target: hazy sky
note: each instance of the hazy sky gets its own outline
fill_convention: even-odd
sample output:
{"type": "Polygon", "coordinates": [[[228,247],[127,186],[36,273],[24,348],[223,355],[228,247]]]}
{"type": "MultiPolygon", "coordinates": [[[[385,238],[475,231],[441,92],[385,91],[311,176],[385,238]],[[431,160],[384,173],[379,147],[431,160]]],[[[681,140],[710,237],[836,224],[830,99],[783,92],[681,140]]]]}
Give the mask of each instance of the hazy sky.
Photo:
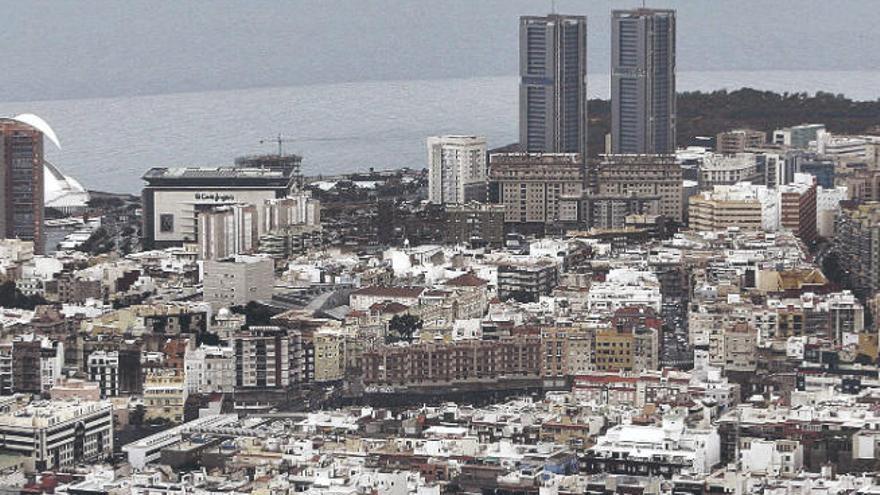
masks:
{"type": "MultiPolygon", "coordinates": [[[[294,0],[284,1],[240,0],[105,0],[0,0],[0,101],[72,98],[386,79],[424,79],[515,74],[517,69],[517,16],[524,14],[543,14],[550,10],[551,0],[294,0]]],[[[757,70],[764,69],[873,70],[880,67],[880,32],[877,28],[879,2],[872,0],[672,0],[647,4],[678,9],[678,62],[680,70],[757,70]]],[[[589,15],[589,65],[592,72],[608,72],[610,9],[638,6],[641,1],[557,0],[557,12],[589,15]]]]}

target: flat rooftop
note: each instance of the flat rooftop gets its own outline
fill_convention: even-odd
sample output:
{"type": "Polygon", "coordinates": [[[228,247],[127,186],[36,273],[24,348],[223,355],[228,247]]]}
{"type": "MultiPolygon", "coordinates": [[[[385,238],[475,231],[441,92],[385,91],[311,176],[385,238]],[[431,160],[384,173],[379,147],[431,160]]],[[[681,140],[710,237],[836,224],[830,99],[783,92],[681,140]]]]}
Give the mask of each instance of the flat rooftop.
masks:
{"type": "Polygon", "coordinates": [[[224,166],[214,167],[181,167],[173,168],[155,167],[148,170],[142,177],[149,187],[235,187],[268,188],[278,189],[291,187],[296,179],[292,169],[224,166]]]}

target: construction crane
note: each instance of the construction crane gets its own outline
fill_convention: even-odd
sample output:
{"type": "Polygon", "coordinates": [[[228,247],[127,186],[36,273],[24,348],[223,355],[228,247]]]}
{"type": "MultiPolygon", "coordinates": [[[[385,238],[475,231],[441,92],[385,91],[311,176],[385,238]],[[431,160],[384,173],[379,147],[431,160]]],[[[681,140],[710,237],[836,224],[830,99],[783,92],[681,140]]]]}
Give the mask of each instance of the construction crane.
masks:
{"type": "Polygon", "coordinates": [[[271,142],[277,143],[278,149],[278,155],[281,156],[283,155],[283,144],[286,143],[298,141],[302,141],[300,139],[288,138],[284,138],[280,132],[275,138],[262,139],[258,142],[261,144],[273,143],[271,142]]]}

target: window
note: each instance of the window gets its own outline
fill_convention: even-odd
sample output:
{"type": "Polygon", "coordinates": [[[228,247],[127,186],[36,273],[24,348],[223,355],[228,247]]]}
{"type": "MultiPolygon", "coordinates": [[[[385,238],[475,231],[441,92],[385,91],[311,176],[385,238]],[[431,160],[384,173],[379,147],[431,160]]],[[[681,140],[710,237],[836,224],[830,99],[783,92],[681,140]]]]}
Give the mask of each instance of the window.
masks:
{"type": "Polygon", "coordinates": [[[160,214],[160,232],[164,233],[173,232],[174,230],[174,214],[160,214]]]}

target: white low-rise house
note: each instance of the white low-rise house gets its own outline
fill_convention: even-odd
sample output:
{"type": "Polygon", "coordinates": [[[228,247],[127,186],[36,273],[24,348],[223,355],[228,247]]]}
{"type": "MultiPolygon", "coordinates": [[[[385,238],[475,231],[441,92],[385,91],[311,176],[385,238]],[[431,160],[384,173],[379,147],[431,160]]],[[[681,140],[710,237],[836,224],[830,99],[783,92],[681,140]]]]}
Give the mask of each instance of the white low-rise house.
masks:
{"type": "Polygon", "coordinates": [[[740,438],[739,460],[742,471],[771,476],[792,476],[803,470],[803,446],[796,440],[769,440],[757,438],[740,438]]]}
{"type": "Polygon", "coordinates": [[[624,307],[633,306],[644,306],[651,307],[658,315],[661,311],[662,299],[660,284],[655,274],[651,272],[628,269],[612,269],[608,274],[605,281],[595,283],[590,287],[588,297],[588,307],[591,312],[612,312],[624,307]]]}
{"type": "Polygon", "coordinates": [[[596,472],[624,473],[629,474],[670,476],[685,469],[696,474],[708,474],[720,461],[720,438],[715,428],[697,430],[686,427],[682,415],[671,415],[664,418],[661,426],[648,426],[625,424],[612,427],[602,436],[597,439],[597,443],[588,450],[588,470],[596,472]]]}

